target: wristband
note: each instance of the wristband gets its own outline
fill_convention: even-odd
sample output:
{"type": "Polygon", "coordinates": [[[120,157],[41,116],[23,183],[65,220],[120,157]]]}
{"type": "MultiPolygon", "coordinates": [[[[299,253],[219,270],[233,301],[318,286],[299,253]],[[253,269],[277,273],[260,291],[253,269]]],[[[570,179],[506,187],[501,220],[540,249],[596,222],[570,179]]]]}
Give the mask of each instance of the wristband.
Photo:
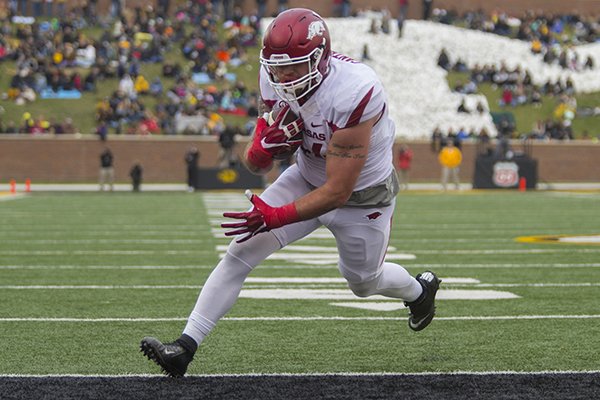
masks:
{"type": "Polygon", "coordinates": [[[296,206],[294,202],[293,202],[280,207],[276,208],[272,211],[274,211],[273,219],[267,223],[267,226],[273,227],[271,228],[276,228],[293,223],[298,222],[300,219],[296,206]]]}

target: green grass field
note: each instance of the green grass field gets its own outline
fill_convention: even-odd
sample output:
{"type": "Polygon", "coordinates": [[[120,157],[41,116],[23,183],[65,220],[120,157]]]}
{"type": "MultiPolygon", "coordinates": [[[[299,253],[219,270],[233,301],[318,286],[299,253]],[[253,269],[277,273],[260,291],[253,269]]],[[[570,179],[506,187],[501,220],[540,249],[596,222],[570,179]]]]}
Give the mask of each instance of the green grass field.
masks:
{"type": "MultiPolygon", "coordinates": [[[[334,241],[323,231],[282,252],[252,272],[236,305],[204,343],[187,373],[192,374],[301,373],[346,373],[490,371],[598,371],[600,355],[600,246],[592,244],[520,243],[515,237],[534,235],[600,235],[600,192],[467,192],[443,194],[435,192],[407,192],[399,196],[388,259],[397,259],[413,274],[430,268],[446,281],[439,292],[438,315],[430,327],[418,334],[407,329],[406,312],[396,300],[354,298],[340,279],[335,264],[334,241]],[[296,293],[296,298],[252,298],[271,293],[296,293]],[[398,310],[388,311],[373,309],[382,303],[398,310]],[[324,299],[311,299],[319,291],[324,299]],[[273,278],[305,278],[300,281],[273,278]]],[[[228,241],[218,226],[223,211],[247,208],[242,192],[209,192],[197,194],[177,193],[87,193],[65,194],[40,193],[0,203],[0,335],[5,350],[0,358],[0,374],[37,375],[83,374],[90,375],[159,374],[159,369],[138,352],[139,339],[148,334],[171,340],[180,334],[200,288],[228,241]]]]}

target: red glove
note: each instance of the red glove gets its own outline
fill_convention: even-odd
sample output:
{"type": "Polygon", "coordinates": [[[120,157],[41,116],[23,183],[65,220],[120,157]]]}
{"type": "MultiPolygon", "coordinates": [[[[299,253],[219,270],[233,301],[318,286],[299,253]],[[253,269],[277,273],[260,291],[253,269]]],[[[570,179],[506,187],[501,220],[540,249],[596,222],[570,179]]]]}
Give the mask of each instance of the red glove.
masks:
{"type": "Polygon", "coordinates": [[[300,221],[294,202],[290,203],[281,207],[272,207],[266,203],[259,197],[253,194],[250,190],[246,190],[245,194],[254,206],[249,212],[228,212],[223,214],[223,217],[246,220],[242,222],[224,223],[220,226],[224,228],[234,228],[234,230],[225,232],[225,236],[230,236],[247,234],[237,240],[237,244],[243,242],[260,233],[281,227],[281,226],[300,221]]]}
{"type": "Polygon", "coordinates": [[[268,126],[267,122],[264,117],[258,117],[251,148],[248,150],[247,157],[248,160],[251,164],[259,169],[264,169],[270,166],[272,162],[273,158],[272,154],[262,147],[261,143],[263,132],[268,126]]]}
{"type": "Polygon", "coordinates": [[[304,124],[302,118],[295,116],[290,109],[289,105],[284,105],[273,121],[271,114],[266,114],[262,117],[258,118],[253,140],[252,145],[248,153],[248,161],[253,165],[261,169],[265,168],[269,166],[273,158],[282,153],[288,153],[290,149],[296,148],[302,143],[304,124]],[[292,122],[284,122],[289,120],[295,118],[292,122]]]}

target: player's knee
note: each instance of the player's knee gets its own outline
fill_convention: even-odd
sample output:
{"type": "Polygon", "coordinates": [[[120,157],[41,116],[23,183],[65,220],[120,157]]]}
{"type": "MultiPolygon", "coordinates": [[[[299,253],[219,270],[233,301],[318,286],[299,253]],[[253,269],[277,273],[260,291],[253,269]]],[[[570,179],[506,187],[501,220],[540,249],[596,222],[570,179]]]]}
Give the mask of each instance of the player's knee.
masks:
{"type": "Polygon", "coordinates": [[[226,252],[226,256],[228,256],[243,260],[248,256],[251,252],[250,246],[248,246],[248,242],[237,243],[234,239],[228,247],[226,252]]]}
{"type": "Polygon", "coordinates": [[[348,283],[349,287],[356,296],[361,297],[368,297],[376,293],[377,289],[377,279],[358,283],[348,283]]]}

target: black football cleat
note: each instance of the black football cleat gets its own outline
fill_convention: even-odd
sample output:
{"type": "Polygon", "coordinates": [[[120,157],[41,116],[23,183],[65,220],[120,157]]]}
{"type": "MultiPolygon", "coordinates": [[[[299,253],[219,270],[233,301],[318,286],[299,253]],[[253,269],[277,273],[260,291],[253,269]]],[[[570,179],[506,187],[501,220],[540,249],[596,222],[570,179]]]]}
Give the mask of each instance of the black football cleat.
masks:
{"type": "Polygon", "coordinates": [[[171,377],[182,377],[186,373],[188,365],[193,359],[193,354],[188,351],[177,341],[170,343],[164,343],[153,337],[144,337],[141,342],[140,349],[146,357],[160,366],[165,374],[171,377]]]}
{"type": "Polygon", "coordinates": [[[425,328],[430,324],[435,314],[435,297],[441,282],[434,273],[430,271],[427,271],[415,276],[423,288],[423,293],[418,299],[413,302],[405,302],[405,304],[410,310],[408,322],[410,329],[417,331],[423,330],[425,328]]]}

